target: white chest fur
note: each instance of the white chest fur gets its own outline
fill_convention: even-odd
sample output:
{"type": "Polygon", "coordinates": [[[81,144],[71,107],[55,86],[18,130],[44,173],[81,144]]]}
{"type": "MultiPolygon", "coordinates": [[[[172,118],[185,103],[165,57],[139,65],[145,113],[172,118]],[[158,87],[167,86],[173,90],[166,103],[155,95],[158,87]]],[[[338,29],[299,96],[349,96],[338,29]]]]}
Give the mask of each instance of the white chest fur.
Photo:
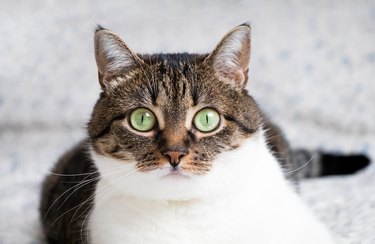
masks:
{"type": "Polygon", "coordinates": [[[120,243],[161,243],[165,244],[172,243],[283,243],[332,243],[330,236],[324,227],[315,219],[288,185],[276,161],[267,148],[262,135],[261,133],[246,142],[238,149],[224,153],[215,161],[213,170],[207,175],[188,179],[165,178],[161,176],[166,172],[156,172],[149,174],[144,174],[137,172],[132,164],[124,164],[92,153],[93,158],[102,175],[96,190],[95,206],[89,220],[89,230],[91,243],[105,244],[120,243]],[[123,176],[113,177],[113,171],[123,176]]]}

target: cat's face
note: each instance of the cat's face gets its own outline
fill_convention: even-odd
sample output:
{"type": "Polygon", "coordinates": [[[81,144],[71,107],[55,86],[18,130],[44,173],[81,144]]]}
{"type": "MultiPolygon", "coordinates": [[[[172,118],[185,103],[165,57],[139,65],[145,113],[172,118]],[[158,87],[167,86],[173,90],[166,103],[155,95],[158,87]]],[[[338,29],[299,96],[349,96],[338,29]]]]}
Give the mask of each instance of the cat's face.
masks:
{"type": "Polygon", "coordinates": [[[101,29],[96,32],[96,55],[99,71],[99,79],[104,90],[95,107],[89,126],[89,132],[93,150],[99,157],[119,166],[133,170],[133,174],[143,177],[149,177],[150,184],[158,184],[165,179],[188,180],[207,175],[215,166],[215,162],[223,153],[237,149],[243,142],[259,129],[260,115],[255,103],[244,88],[247,78],[250,42],[248,25],[242,25],[229,32],[210,55],[179,54],[136,55],[116,36],[106,30],[101,29]]]}

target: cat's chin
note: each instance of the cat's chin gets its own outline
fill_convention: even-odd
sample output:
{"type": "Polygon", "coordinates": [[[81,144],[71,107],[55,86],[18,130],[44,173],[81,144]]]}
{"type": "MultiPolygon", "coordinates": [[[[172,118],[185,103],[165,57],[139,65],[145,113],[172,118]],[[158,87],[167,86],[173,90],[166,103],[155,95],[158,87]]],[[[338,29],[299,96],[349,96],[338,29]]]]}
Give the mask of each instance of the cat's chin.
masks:
{"type": "Polygon", "coordinates": [[[191,176],[190,176],[182,171],[183,170],[178,169],[170,168],[172,169],[167,169],[167,173],[160,178],[164,179],[168,179],[183,180],[187,180],[191,178],[191,176]]]}

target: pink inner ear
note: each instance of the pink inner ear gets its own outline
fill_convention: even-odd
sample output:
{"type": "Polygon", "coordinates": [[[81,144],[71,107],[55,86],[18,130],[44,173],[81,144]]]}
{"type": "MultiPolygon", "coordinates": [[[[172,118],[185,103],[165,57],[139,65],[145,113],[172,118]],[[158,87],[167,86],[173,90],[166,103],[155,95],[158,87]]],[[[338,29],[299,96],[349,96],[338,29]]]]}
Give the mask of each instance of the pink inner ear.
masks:
{"type": "Polygon", "coordinates": [[[141,62],[142,62],[135,53],[132,52],[122,40],[118,36],[107,30],[100,30],[95,33],[95,55],[99,72],[99,81],[101,85],[105,90],[116,85],[116,82],[113,82],[113,78],[130,70],[136,65],[141,62]]]}
{"type": "Polygon", "coordinates": [[[224,78],[230,83],[238,87],[242,87],[246,84],[247,78],[247,74],[250,56],[250,27],[247,25],[238,26],[225,35],[214,51],[212,53],[213,68],[214,68],[218,75],[224,78]]]}
{"type": "Polygon", "coordinates": [[[245,76],[243,72],[238,70],[239,71],[235,72],[234,79],[236,82],[242,86],[244,84],[245,80],[245,76]]]}
{"type": "MultiPolygon", "coordinates": [[[[225,68],[227,69],[216,69],[216,70],[219,74],[221,76],[229,80],[230,81],[235,81],[238,85],[242,86],[245,81],[245,76],[242,70],[235,69],[231,69],[228,67],[225,68]]],[[[223,68],[225,67],[220,67],[223,68]]]]}

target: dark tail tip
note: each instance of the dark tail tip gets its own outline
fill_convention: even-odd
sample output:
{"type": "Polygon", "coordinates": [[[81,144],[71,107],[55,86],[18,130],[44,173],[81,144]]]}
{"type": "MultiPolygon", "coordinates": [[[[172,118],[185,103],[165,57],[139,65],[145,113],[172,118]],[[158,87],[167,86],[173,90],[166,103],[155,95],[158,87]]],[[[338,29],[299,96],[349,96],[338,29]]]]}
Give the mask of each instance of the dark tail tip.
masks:
{"type": "Polygon", "coordinates": [[[360,154],[346,155],[342,155],[326,153],[321,153],[321,176],[334,175],[341,175],[352,174],[366,167],[370,164],[370,159],[366,155],[360,154]]]}
{"type": "Polygon", "coordinates": [[[301,178],[310,178],[323,176],[336,175],[343,175],[352,174],[367,167],[370,163],[370,159],[366,155],[362,154],[340,154],[321,151],[314,151],[301,149],[297,149],[292,151],[294,160],[297,165],[298,170],[294,174],[301,178]]]}

